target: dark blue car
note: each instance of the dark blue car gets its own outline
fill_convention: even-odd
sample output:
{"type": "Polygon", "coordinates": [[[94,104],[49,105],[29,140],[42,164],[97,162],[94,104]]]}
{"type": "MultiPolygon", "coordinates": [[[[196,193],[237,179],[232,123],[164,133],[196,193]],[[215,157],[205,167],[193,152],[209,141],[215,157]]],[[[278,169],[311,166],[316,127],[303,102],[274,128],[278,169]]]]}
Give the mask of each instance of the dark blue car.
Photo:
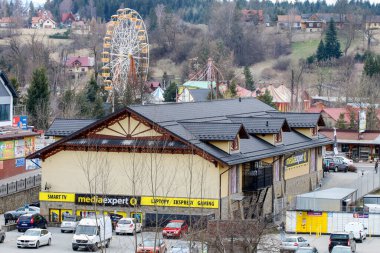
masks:
{"type": "Polygon", "coordinates": [[[46,229],[47,227],[47,221],[42,215],[38,214],[24,214],[19,217],[17,221],[17,228],[19,232],[23,232],[30,228],[42,228],[46,229]]]}

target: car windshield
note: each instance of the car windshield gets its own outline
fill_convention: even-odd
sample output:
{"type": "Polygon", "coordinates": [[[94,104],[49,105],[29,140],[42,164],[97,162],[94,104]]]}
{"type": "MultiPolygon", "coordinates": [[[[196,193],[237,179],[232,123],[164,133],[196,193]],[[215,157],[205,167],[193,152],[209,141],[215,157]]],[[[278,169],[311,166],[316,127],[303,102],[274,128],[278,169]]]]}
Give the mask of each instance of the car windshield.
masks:
{"type": "Polygon", "coordinates": [[[351,248],[349,247],[334,247],[331,253],[351,253],[351,248]]]}
{"type": "Polygon", "coordinates": [[[117,223],[122,224],[131,224],[131,220],[119,220],[119,222],[117,223]]]}
{"type": "Polygon", "coordinates": [[[67,221],[74,222],[76,221],[76,217],[74,216],[64,216],[63,221],[67,221]]]}
{"type": "Polygon", "coordinates": [[[24,235],[29,236],[40,236],[40,231],[36,230],[27,230],[24,234],[24,235]]]}
{"type": "Polygon", "coordinates": [[[287,238],[283,241],[288,242],[296,242],[296,238],[287,238]]]}
{"type": "MultiPolygon", "coordinates": [[[[143,246],[146,247],[154,247],[154,240],[144,240],[143,242],[143,246]]],[[[160,240],[156,240],[156,247],[160,246],[160,240]]]]}
{"type": "Polygon", "coordinates": [[[335,240],[344,239],[348,239],[348,235],[344,234],[331,234],[330,237],[330,239],[335,240]]]}
{"type": "Polygon", "coordinates": [[[21,221],[27,221],[32,217],[30,216],[23,216],[25,215],[19,217],[20,222],[21,221]]]}
{"type": "Polygon", "coordinates": [[[80,235],[80,234],[91,235],[96,235],[97,230],[95,226],[89,226],[79,225],[76,230],[75,234],[80,235]]]}
{"type": "Polygon", "coordinates": [[[182,224],[183,223],[175,222],[171,222],[167,224],[166,227],[167,228],[180,228],[182,224]]]}

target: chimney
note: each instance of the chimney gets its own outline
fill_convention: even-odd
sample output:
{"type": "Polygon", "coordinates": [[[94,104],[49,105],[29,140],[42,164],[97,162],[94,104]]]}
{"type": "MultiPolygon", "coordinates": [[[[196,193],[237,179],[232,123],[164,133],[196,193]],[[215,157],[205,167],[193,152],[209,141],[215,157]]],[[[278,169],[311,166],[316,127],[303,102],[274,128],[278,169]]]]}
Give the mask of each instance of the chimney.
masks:
{"type": "Polygon", "coordinates": [[[266,122],[266,127],[268,127],[269,126],[269,122],[267,120],[266,122]]]}

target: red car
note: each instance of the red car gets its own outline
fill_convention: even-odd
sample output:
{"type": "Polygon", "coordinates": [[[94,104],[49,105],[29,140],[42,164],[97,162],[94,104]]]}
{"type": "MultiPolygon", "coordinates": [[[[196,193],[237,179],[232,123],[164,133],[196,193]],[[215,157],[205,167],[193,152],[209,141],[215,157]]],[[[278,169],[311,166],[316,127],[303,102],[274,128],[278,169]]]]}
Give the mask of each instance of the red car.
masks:
{"type": "Polygon", "coordinates": [[[165,226],[162,232],[163,238],[171,238],[169,237],[177,238],[181,238],[184,234],[188,232],[188,226],[186,221],[184,220],[172,220],[165,226]]]}
{"type": "Polygon", "coordinates": [[[155,239],[145,239],[143,242],[138,245],[136,252],[139,253],[165,253],[167,252],[167,248],[166,244],[164,240],[156,239],[156,241],[155,243],[155,239]],[[154,251],[154,247],[156,248],[154,251]]]}

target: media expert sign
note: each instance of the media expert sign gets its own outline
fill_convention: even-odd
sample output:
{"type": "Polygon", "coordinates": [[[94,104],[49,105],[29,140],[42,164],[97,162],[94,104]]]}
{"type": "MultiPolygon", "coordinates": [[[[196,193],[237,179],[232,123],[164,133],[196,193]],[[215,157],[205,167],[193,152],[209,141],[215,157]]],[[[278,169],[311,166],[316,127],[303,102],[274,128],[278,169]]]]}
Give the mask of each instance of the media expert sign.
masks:
{"type": "Polygon", "coordinates": [[[75,202],[75,194],[71,193],[65,193],[47,192],[40,192],[39,195],[39,200],[42,201],[61,202],[75,202]]]}
{"type": "Polygon", "coordinates": [[[213,209],[213,208],[217,209],[219,206],[219,201],[214,199],[196,199],[180,198],[158,197],[141,197],[141,205],[144,206],[162,206],[173,207],[202,208],[213,209]]]}
{"type": "Polygon", "coordinates": [[[302,152],[298,152],[293,155],[290,157],[286,159],[285,164],[287,168],[302,164],[307,163],[308,161],[308,152],[306,151],[302,152]]]}
{"type": "Polygon", "coordinates": [[[129,207],[140,206],[141,198],[141,197],[128,196],[108,195],[101,196],[88,194],[75,194],[75,203],[79,205],[92,205],[94,204],[108,206],[129,207]]]}

